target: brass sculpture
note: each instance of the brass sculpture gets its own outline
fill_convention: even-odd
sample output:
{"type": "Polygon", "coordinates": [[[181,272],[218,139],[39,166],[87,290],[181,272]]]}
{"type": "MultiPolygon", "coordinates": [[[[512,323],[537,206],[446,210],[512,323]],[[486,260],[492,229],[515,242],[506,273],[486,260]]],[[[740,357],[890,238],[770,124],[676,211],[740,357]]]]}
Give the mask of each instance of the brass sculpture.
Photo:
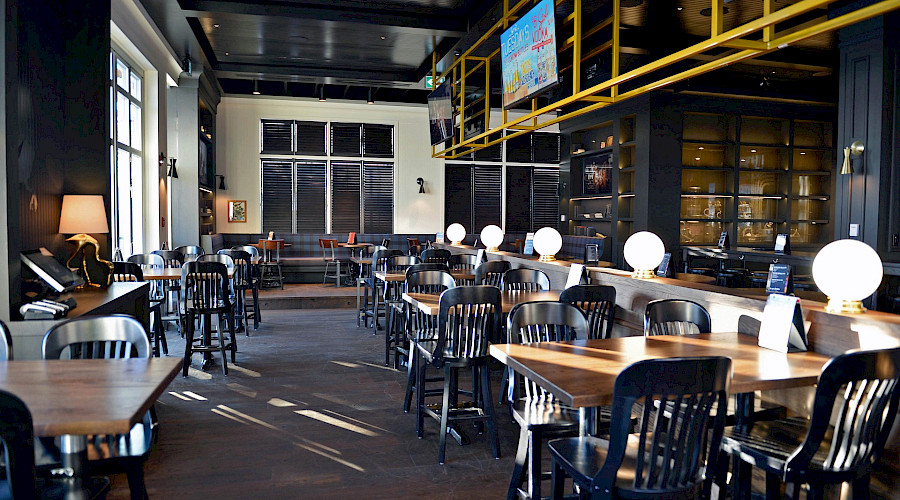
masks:
{"type": "Polygon", "coordinates": [[[111,284],[113,271],[113,267],[112,263],[101,258],[99,254],[99,242],[91,236],[82,232],[69,238],[66,241],[76,242],[76,246],[75,250],[66,262],[66,266],[70,268],[78,268],[78,265],[73,266],[72,262],[80,252],[82,258],[80,267],[87,286],[98,287],[107,287],[111,284]],[[90,246],[93,246],[93,252],[90,251],[90,246]]]}

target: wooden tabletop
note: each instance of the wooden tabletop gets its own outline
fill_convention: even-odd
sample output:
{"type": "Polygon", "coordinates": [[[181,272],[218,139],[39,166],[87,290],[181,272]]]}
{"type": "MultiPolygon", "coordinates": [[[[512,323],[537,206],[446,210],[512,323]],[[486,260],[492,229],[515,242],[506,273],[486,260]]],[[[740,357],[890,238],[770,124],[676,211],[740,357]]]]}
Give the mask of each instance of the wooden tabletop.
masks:
{"type": "Polygon", "coordinates": [[[352,257],[351,261],[360,265],[371,265],[372,263],[372,259],[370,258],[366,258],[352,257]]]}
{"type": "MultiPolygon", "coordinates": [[[[148,269],[143,271],[143,276],[145,280],[181,280],[181,268],[164,268],[162,269],[148,269]]],[[[228,277],[232,279],[234,272],[234,268],[228,268],[228,277]]]]}
{"type": "Polygon", "coordinates": [[[35,435],[47,437],[67,434],[80,435],[128,433],[132,426],[141,421],[142,417],[181,369],[182,357],[164,357],[143,359],[14,361],[0,363],[0,388],[14,394],[23,400],[32,414],[35,435]]]}
{"type": "MultiPolygon", "coordinates": [[[[376,271],[374,276],[378,279],[388,282],[394,282],[405,281],[405,273],[396,272],[376,271]]],[[[475,278],[474,270],[451,270],[450,273],[455,280],[474,280],[475,278]]]]}
{"type": "Polygon", "coordinates": [[[642,336],[560,343],[514,344],[490,345],[490,354],[511,368],[535,381],[558,397],[565,404],[577,407],[593,407],[611,403],[615,378],[624,368],[637,361],[658,358],[710,356],[727,356],[733,360],[732,394],[763,390],[807,386],[815,384],[823,366],[829,361],[830,357],[814,352],[792,353],[786,354],[759,347],[756,337],[734,333],[720,333],[683,336],[642,336]]]}
{"type": "MultiPolygon", "coordinates": [[[[557,290],[549,290],[551,291],[523,292],[508,291],[502,293],[502,309],[504,313],[508,313],[514,306],[520,303],[534,301],[558,301],[561,291],[557,290]]],[[[403,293],[402,298],[424,313],[435,316],[439,314],[439,295],[420,293],[403,293]]]]}
{"type": "Polygon", "coordinates": [[[338,242],[337,244],[339,247],[355,249],[359,248],[363,248],[374,245],[371,243],[354,243],[352,244],[348,243],[344,243],[338,242]]]}

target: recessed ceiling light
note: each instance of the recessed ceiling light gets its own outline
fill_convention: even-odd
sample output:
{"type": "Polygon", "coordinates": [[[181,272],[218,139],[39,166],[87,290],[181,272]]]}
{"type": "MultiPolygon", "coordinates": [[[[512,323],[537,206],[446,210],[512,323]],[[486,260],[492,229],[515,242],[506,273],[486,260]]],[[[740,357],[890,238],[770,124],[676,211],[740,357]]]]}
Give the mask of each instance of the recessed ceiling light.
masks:
{"type": "Polygon", "coordinates": [[[751,149],[750,151],[751,153],[755,153],[758,151],[755,149],[751,149]]]}
{"type": "Polygon", "coordinates": [[[702,147],[698,147],[698,150],[704,150],[705,148],[701,146],[702,147]]]}
{"type": "Polygon", "coordinates": [[[800,152],[800,155],[806,155],[806,152],[800,152]]]}
{"type": "Polygon", "coordinates": [[[213,24],[214,29],[215,28],[219,28],[220,26],[220,24],[213,24]]]}
{"type": "Polygon", "coordinates": [[[678,6],[677,9],[677,11],[682,11],[684,8],[680,6],[678,6]]]}
{"type": "Polygon", "coordinates": [[[230,54],[227,50],[224,54],[225,56],[229,56],[230,54]]]}
{"type": "Polygon", "coordinates": [[[382,40],[385,40],[386,38],[386,36],[382,36],[384,35],[380,36],[381,41],[382,40]]]}

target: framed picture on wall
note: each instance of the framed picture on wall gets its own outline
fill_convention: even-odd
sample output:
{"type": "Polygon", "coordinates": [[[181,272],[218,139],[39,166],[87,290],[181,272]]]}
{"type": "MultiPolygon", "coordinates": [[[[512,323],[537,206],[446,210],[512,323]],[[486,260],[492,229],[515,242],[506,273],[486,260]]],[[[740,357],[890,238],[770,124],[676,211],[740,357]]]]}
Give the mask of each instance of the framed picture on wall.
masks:
{"type": "Polygon", "coordinates": [[[246,205],[246,200],[228,200],[228,222],[233,222],[242,223],[247,222],[246,205]]]}
{"type": "Polygon", "coordinates": [[[583,194],[588,195],[594,195],[611,194],[612,190],[612,153],[603,153],[584,158],[583,183],[583,194]]]}

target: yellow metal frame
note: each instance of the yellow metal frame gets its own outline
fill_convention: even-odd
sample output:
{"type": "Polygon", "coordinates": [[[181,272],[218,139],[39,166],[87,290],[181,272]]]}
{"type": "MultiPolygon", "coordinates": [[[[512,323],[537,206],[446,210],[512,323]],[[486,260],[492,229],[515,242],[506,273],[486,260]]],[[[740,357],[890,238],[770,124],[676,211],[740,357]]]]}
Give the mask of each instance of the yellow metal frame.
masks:
{"type": "MultiPolygon", "coordinates": [[[[813,10],[824,7],[837,0],[803,0],[774,11],[774,0],[763,0],[763,16],[723,33],[723,0],[710,0],[712,12],[709,38],[689,47],[620,75],[620,0],[613,0],[613,12],[611,17],[584,31],[582,24],[582,0],[574,0],[574,12],[563,21],[565,25],[571,24],[573,34],[558,47],[559,52],[572,49],[572,75],[573,95],[539,108],[535,97],[531,99],[531,112],[510,120],[506,109],[502,110],[502,123],[490,128],[490,61],[501,53],[498,48],[485,58],[472,55],[485,41],[503,31],[532,0],[521,0],[510,7],[510,0],[503,0],[503,16],[441,74],[437,74],[437,53],[432,55],[432,74],[436,83],[443,76],[451,81],[459,101],[454,117],[458,117],[459,134],[454,135],[451,146],[440,150],[432,145],[432,157],[453,159],[532,131],[537,130],[681,81],[766,54],[806,39],[899,9],[900,0],[884,0],[824,21],[779,33],[776,26],[813,10]],[[586,89],[581,88],[581,62],[606,50],[611,50],[611,78],[586,89]],[[620,94],[619,85],[683,61],[699,57],[706,61],[690,69],[667,76],[620,94]],[[469,115],[468,108],[475,108],[479,101],[465,105],[466,78],[482,67],[485,67],[485,85],[484,108],[469,115]],[[611,40],[600,44],[586,54],[582,53],[583,40],[610,26],[612,33],[611,40]],[[464,138],[465,121],[484,113],[485,131],[470,138],[464,138]],[[584,107],[538,122],[541,116],[575,103],[586,103],[584,107]],[[703,54],[715,48],[733,49],[714,56],[703,54]],[[514,131],[491,141],[488,137],[503,130],[514,131]]],[[[556,0],[558,6],[564,0],[556,0]]]]}

